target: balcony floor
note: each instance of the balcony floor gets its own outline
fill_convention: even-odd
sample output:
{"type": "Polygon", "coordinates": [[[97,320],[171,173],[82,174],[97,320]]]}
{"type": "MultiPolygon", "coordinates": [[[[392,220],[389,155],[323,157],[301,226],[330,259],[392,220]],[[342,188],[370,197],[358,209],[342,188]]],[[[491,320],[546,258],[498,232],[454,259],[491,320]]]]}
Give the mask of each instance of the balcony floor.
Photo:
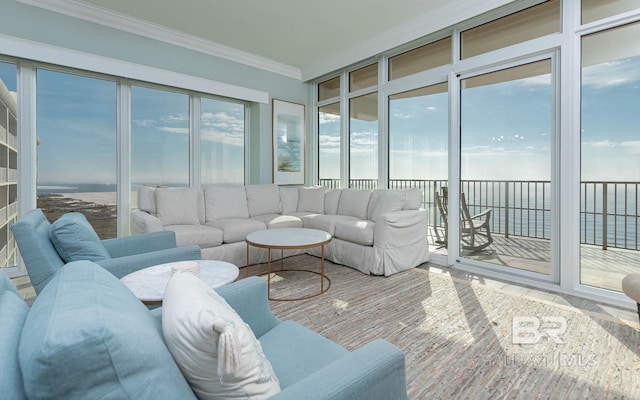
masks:
{"type": "MultiPolygon", "coordinates": [[[[482,251],[474,252],[466,252],[462,255],[467,258],[539,273],[548,274],[550,270],[551,244],[549,240],[512,236],[508,238],[498,234],[491,234],[494,240],[492,244],[482,251]]],[[[621,281],[626,274],[634,272],[640,273],[640,251],[611,248],[604,250],[600,246],[588,245],[581,245],[581,284],[619,291],[621,291],[621,281]]],[[[447,255],[447,248],[435,242],[438,238],[430,227],[429,237],[432,251],[437,254],[447,255]]]]}

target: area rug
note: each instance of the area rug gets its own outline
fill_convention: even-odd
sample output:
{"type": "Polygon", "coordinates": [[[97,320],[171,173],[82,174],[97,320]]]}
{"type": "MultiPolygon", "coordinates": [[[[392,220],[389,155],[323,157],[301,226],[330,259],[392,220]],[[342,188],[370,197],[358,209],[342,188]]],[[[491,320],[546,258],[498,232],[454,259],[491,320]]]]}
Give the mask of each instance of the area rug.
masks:
{"type": "MultiPolygon", "coordinates": [[[[331,288],[322,295],[305,300],[289,302],[271,301],[272,309],[279,318],[295,320],[352,351],[375,338],[383,338],[401,348],[405,352],[408,395],[413,399],[640,399],[640,337],[638,328],[605,313],[581,311],[577,308],[514,294],[424,268],[415,268],[389,277],[367,276],[353,269],[326,262],[326,273],[331,281],[331,288]]],[[[319,290],[319,276],[314,274],[276,271],[272,273],[271,296],[276,297],[296,297],[319,290]]],[[[317,271],[320,267],[319,259],[304,255],[285,259],[285,268],[310,268],[317,271]]],[[[250,267],[250,273],[266,277],[264,265],[250,267]]]]}

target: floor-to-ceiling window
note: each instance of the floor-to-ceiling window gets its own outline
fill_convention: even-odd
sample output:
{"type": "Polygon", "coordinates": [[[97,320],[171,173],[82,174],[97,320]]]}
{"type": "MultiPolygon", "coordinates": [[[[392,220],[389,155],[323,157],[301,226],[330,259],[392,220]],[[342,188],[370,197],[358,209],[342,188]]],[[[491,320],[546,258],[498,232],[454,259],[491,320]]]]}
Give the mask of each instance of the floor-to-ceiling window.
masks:
{"type": "MultiPolygon", "coordinates": [[[[637,272],[640,264],[640,157],[640,118],[638,112],[640,101],[640,48],[637,43],[640,32],[639,22],[589,34],[582,37],[581,171],[580,230],[581,247],[580,268],[580,282],[585,285],[620,291],[622,277],[631,272],[637,272]]],[[[606,10],[598,8],[596,2],[588,2],[582,19],[591,20],[606,10]]]]}
{"type": "Polygon", "coordinates": [[[17,105],[17,69],[15,64],[6,62],[0,62],[0,268],[9,268],[16,265],[16,247],[11,230],[9,228],[12,223],[16,221],[17,215],[17,105]]]}
{"type": "Polygon", "coordinates": [[[116,81],[108,80],[47,69],[37,69],[37,104],[37,205],[52,222],[62,214],[71,211],[83,212],[101,238],[111,238],[117,236],[116,169],[116,81]]]}
{"type": "Polygon", "coordinates": [[[27,103],[20,121],[26,129],[36,126],[22,146],[36,149],[35,157],[25,157],[33,163],[24,174],[27,203],[41,208],[51,222],[63,213],[74,211],[83,213],[102,239],[129,234],[128,225],[130,209],[137,207],[136,190],[140,185],[167,186],[205,185],[215,183],[245,183],[245,148],[248,102],[188,90],[120,78],[108,75],[27,61],[16,64],[0,62],[1,93],[0,124],[0,217],[6,213],[5,231],[0,224],[0,256],[6,255],[3,265],[16,265],[15,247],[8,225],[17,217],[18,185],[18,157],[16,88],[21,81],[35,101],[34,108],[27,103]],[[35,185],[30,177],[32,173],[36,180],[35,185]],[[192,140],[197,141],[199,146],[193,146],[192,140]]]}
{"type": "Polygon", "coordinates": [[[244,184],[245,162],[244,156],[245,142],[245,109],[244,104],[217,99],[201,98],[200,132],[200,164],[201,185],[218,184],[244,184]]]}
{"type": "Polygon", "coordinates": [[[430,237],[435,246],[445,252],[448,245],[447,218],[446,209],[447,202],[446,193],[448,178],[448,126],[449,122],[448,91],[448,83],[441,83],[392,95],[389,98],[389,188],[418,188],[423,190],[423,198],[428,199],[423,206],[428,210],[430,231],[430,237]]]}
{"type": "Polygon", "coordinates": [[[132,164],[131,171],[132,191],[144,184],[182,187],[189,186],[189,98],[187,94],[165,90],[140,86],[131,86],[131,160],[132,164]]]}
{"type": "Polygon", "coordinates": [[[378,81],[378,64],[372,64],[349,73],[349,92],[353,94],[349,101],[349,187],[358,188],[376,188],[378,177],[378,93],[375,89],[378,81]]]}
{"type": "Polygon", "coordinates": [[[341,113],[339,97],[341,84],[340,77],[335,77],[318,84],[318,100],[319,104],[317,117],[318,131],[318,175],[319,181],[322,185],[333,188],[340,187],[341,167],[341,113]]]}

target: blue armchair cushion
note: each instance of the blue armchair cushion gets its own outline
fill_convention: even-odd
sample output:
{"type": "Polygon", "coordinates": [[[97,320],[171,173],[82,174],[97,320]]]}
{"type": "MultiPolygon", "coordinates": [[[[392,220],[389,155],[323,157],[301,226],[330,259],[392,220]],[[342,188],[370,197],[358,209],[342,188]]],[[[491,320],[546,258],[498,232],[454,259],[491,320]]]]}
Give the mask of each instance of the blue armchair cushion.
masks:
{"type": "Polygon", "coordinates": [[[65,399],[195,399],[192,391],[176,365],[164,344],[157,320],[137,298],[114,276],[96,264],[88,261],[71,262],[60,270],[37,297],[26,319],[18,350],[19,361],[27,397],[34,399],[48,398],[65,399]]]}
{"type": "Polygon", "coordinates": [[[75,212],[71,212],[63,215],[51,225],[49,233],[50,239],[61,258],[67,263],[74,261],[86,260],[95,261],[110,259],[111,257],[94,230],[83,214],[75,212]]]}
{"type": "Polygon", "coordinates": [[[0,373],[0,386],[3,398],[12,399],[24,399],[25,397],[21,373],[19,368],[18,357],[18,345],[26,317],[29,311],[29,308],[22,298],[13,284],[4,273],[0,272],[0,339],[0,360],[2,360],[2,373],[0,373]]]}

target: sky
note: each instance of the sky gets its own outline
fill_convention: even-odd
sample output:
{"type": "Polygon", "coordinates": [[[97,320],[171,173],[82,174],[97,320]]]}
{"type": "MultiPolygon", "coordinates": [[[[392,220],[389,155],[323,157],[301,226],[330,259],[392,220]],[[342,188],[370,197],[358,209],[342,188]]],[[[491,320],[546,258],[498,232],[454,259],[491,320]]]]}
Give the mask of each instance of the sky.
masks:
{"type": "MultiPolygon", "coordinates": [[[[489,179],[550,180],[552,144],[550,75],[531,77],[463,89],[461,97],[461,179],[489,179]]],[[[38,172],[39,185],[69,185],[81,183],[115,184],[116,146],[116,86],[114,82],[39,69],[37,86],[38,172]]],[[[640,181],[640,112],[640,56],[596,64],[583,69],[581,138],[582,180],[640,181]]],[[[188,185],[188,154],[189,102],[186,94],[134,86],[132,90],[132,171],[134,183],[188,185]]],[[[445,92],[423,96],[392,100],[389,108],[390,142],[390,178],[395,179],[447,179],[448,96],[445,92]]],[[[242,105],[211,99],[202,99],[202,147],[203,183],[244,182],[244,109],[242,105]]],[[[353,179],[375,179],[377,175],[377,122],[352,119],[350,148],[352,160],[351,175],[353,179]]],[[[320,178],[339,178],[340,117],[322,112],[319,117],[320,178]]],[[[0,62],[0,77],[9,90],[16,91],[16,66],[0,62]]]]}
{"type": "MultiPolygon", "coordinates": [[[[553,139],[551,78],[549,74],[463,89],[461,95],[461,179],[512,180],[550,180],[552,143],[553,139]]],[[[640,181],[640,56],[603,63],[584,68],[582,80],[581,162],[583,180],[640,181]]],[[[446,93],[423,96],[391,101],[389,112],[390,150],[390,179],[447,179],[448,129],[448,101],[446,93]]],[[[377,178],[375,159],[376,151],[372,150],[371,141],[377,140],[377,123],[350,119],[351,135],[352,179],[377,178]]],[[[339,138],[340,116],[322,112],[319,118],[320,178],[339,178],[339,138]]]]}
{"type": "MultiPolygon", "coordinates": [[[[37,71],[37,93],[38,175],[38,187],[83,184],[116,184],[116,146],[117,90],[115,82],[40,69],[37,71]]],[[[189,95],[138,86],[133,86],[131,93],[131,142],[132,182],[142,184],[189,185],[189,95]]],[[[203,183],[244,183],[244,105],[207,98],[203,98],[201,104],[201,158],[203,183]]],[[[10,90],[16,91],[16,69],[14,65],[0,62],[0,78],[10,90]]]]}

